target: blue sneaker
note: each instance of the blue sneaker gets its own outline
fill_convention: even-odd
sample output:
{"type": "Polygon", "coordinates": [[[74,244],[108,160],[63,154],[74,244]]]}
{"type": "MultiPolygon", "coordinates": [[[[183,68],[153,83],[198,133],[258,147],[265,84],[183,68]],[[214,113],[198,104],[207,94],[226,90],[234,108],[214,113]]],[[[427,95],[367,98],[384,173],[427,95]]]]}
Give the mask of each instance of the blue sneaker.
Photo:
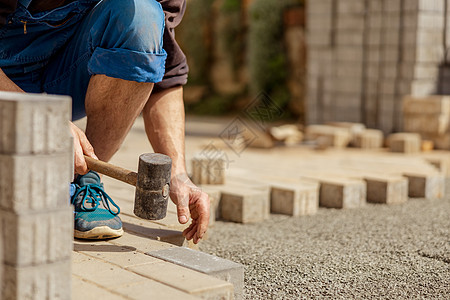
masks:
{"type": "Polygon", "coordinates": [[[70,201],[74,206],[74,215],[75,219],[74,230],[74,234],[75,238],[86,239],[105,239],[119,237],[123,235],[122,223],[119,217],[120,209],[106,193],[100,180],[100,176],[95,171],[91,171],[86,174],[78,177],[74,183],[76,189],[70,201]],[[111,205],[116,208],[112,210],[111,205]]]}

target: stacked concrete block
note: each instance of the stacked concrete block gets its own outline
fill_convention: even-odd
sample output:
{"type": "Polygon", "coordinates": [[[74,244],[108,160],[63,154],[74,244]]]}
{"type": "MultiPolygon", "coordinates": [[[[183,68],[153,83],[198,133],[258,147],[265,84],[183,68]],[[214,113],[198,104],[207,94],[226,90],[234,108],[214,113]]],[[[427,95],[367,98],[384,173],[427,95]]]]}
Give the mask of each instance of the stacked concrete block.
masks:
{"type": "Polygon", "coordinates": [[[389,147],[391,152],[408,153],[417,153],[421,151],[421,138],[419,134],[411,133],[397,133],[395,134],[391,134],[388,138],[389,147]]]}
{"type": "Polygon", "coordinates": [[[69,97],[0,92],[0,227],[1,263],[3,267],[3,279],[0,283],[1,287],[1,299],[71,299],[71,274],[70,270],[73,232],[73,210],[69,204],[68,188],[72,177],[72,145],[68,125],[70,117],[70,101],[69,97]]]}
{"type": "MultiPolygon", "coordinates": [[[[411,94],[415,96],[429,95],[438,91],[439,77],[446,72],[450,75],[450,68],[441,68],[445,61],[444,44],[450,44],[450,22],[445,20],[450,18],[450,9],[446,12],[443,0],[373,0],[365,1],[347,0],[333,1],[331,6],[322,4],[323,0],[317,0],[308,2],[308,18],[331,16],[331,24],[335,24],[335,31],[331,30],[333,42],[325,45],[309,45],[309,74],[308,87],[310,91],[308,95],[311,116],[308,120],[309,124],[327,121],[361,121],[369,127],[381,129],[385,134],[402,130],[401,100],[404,95],[411,94]],[[326,49],[331,61],[331,70],[315,67],[321,64],[320,49],[326,49]],[[320,84],[313,78],[326,78],[327,83],[320,84]],[[319,7],[324,10],[321,15],[317,11],[319,7]],[[446,31],[448,36],[444,38],[446,31]]],[[[320,27],[308,28],[310,36],[320,36],[320,27]]],[[[329,31],[322,30],[322,36],[329,31]]]]}
{"type": "Polygon", "coordinates": [[[307,112],[306,116],[310,124],[333,120],[334,112],[333,113],[334,102],[331,96],[331,86],[335,74],[332,66],[333,60],[333,49],[335,42],[336,18],[336,1],[332,0],[321,0],[319,1],[309,1],[308,6],[307,27],[308,62],[307,75],[308,80],[307,91],[307,112]]]}
{"type": "Polygon", "coordinates": [[[419,133],[424,139],[431,140],[438,149],[450,149],[450,97],[434,95],[435,96],[418,97],[408,96],[404,97],[403,104],[403,111],[404,127],[405,131],[410,132],[419,133]]]}

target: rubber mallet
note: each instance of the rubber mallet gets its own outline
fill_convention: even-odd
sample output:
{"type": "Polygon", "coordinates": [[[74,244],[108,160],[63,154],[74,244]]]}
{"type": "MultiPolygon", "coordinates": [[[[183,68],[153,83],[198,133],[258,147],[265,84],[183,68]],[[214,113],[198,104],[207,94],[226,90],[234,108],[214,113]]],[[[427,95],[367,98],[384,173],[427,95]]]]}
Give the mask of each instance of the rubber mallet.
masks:
{"type": "Polygon", "coordinates": [[[85,156],[86,161],[89,169],[132,185],[136,187],[134,207],[134,214],[141,218],[151,220],[158,220],[163,219],[166,215],[169,196],[169,192],[171,172],[171,158],[166,155],[157,153],[146,153],[139,156],[138,173],[89,157],[85,156]]]}

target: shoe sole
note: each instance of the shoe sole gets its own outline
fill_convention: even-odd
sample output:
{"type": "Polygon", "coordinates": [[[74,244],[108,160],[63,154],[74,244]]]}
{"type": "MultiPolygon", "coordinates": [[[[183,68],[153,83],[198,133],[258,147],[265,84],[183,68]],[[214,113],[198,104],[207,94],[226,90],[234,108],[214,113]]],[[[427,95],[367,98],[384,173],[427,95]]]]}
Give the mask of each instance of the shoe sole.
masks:
{"type": "Polygon", "coordinates": [[[117,230],[111,228],[107,226],[100,226],[88,231],[82,231],[74,230],[74,237],[80,239],[106,239],[115,238],[119,237],[123,235],[123,230],[122,228],[117,230]]]}

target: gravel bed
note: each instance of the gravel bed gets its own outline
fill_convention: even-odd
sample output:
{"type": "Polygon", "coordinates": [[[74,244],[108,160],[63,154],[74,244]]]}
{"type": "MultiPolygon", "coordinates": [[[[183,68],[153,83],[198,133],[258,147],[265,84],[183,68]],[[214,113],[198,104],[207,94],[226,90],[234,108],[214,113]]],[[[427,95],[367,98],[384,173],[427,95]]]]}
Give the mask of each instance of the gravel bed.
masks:
{"type": "Polygon", "coordinates": [[[363,208],[348,210],[320,209],[317,215],[297,218],[272,214],[270,219],[263,223],[246,225],[224,222],[217,222],[208,241],[203,241],[200,247],[202,251],[241,263],[245,266],[245,299],[288,299],[311,298],[347,299],[352,298],[403,298],[450,299],[450,199],[436,200],[412,199],[405,204],[394,206],[368,204],[363,208]]]}

